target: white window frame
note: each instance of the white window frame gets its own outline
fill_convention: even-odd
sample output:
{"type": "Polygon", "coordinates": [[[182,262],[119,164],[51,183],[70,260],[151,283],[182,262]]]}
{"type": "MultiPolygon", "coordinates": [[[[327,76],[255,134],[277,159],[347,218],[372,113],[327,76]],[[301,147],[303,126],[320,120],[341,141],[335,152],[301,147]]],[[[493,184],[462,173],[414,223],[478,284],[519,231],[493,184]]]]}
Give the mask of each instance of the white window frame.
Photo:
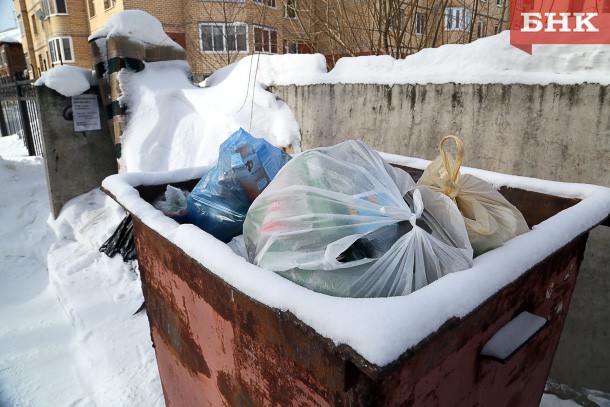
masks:
{"type": "MultiPolygon", "coordinates": [[[[206,22],[199,22],[199,39],[200,47],[203,52],[207,54],[214,54],[230,52],[233,53],[242,53],[246,54],[249,53],[249,35],[248,24],[243,22],[224,23],[206,22]],[[223,50],[204,50],[203,42],[202,27],[204,26],[220,27],[223,32],[223,50]],[[227,50],[227,39],[228,38],[225,27],[230,26],[245,26],[245,37],[246,50],[227,50]]],[[[235,38],[237,39],[237,35],[235,38]]],[[[237,49],[237,43],[236,46],[237,49]]]]}
{"type": "Polygon", "coordinates": [[[66,0],[62,0],[64,4],[66,11],[65,13],[61,13],[57,12],[57,0],[41,0],[41,8],[44,14],[45,18],[45,19],[51,16],[57,16],[55,15],[62,16],[69,15],[69,12],[67,4],[69,2],[66,0]],[[52,8],[51,9],[51,1],[54,7],[52,8]]]}
{"type": "MultiPolygon", "coordinates": [[[[279,34],[277,29],[265,26],[256,25],[252,25],[253,27],[253,49],[255,53],[267,54],[274,55],[278,54],[280,49],[279,42],[279,34]],[[269,43],[268,50],[260,51],[256,51],[256,28],[268,32],[269,43]],[[272,52],[271,49],[272,42],[271,39],[271,35],[272,31],[276,33],[276,52],[272,52]]],[[[265,45],[267,44],[262,44],[265,45]]]]}
{"type": "Polygon", "coordinates": [[[498,7],[502,7],[502,0],[496,0],[496,6],[498,7]]]}
{"type": "Polygon", "coordinates": [[[297,8],[297,0],[284,0],[284,18],[291,19],[298,19],[297,8]],[[294,11],[294,17],[290,17],[288,14],[288,4],[292,2],[292,8],[294,11]]]}
{"type": "Polygon", "coordinates": [[[467,8],[463,7],[447,7],[445,10],[445,23],[444,25],[445,31],[469,31],[472,20],[473,15],[471,10],[467,8]]]}
{"type": "Polygon", "coordinates": [[[103,5],[104,11],[112,9],[116,4],[116,0],[108,0],[109,5],[107,8],[104,3],[103,5]]]}
{"type": "Polygon", "coordinates": [[[61,63],[75,63],[75,56],[73,42],[71,37],[67,36],[63,36],[59,37],[54,37],[50,38],[47,42],[50,56],[51,60],[49,61],[52,68],[55,65],[61,65],[61,63]],[[65,52],[63,42],[64,39],[68,39],[70,44],[71,59],[65,59],[65,52]],[[60,45],[59,50],[61,55],[56,55],[57,51],[56,47],[59,43],[60,45]],[[61,60],[57,57],[61,56],[61,60]],[[53,41],[53,46],[50,45],[53,41]]]}
{"type": "Polygon", "coordinates": [[[256,3],[273,9],[277,9],[277,2],[280,0],[253,0],[255,4],[256,3]],[[268,4],[270,3],[273,3],[273,5],[268,4]]]}
{"type": "Polygon", "coordinates": [[[417,35],[422,35],[425,33],[425,29],[426,17],[425,13],[420,13],[416,12],[415,14],[414,29],[414,33],[417,35]],[[421,24],[419,21],[420,17],[421,19],[421,24]],[[419,30],[417,29],[420,28],[419,30]]]}

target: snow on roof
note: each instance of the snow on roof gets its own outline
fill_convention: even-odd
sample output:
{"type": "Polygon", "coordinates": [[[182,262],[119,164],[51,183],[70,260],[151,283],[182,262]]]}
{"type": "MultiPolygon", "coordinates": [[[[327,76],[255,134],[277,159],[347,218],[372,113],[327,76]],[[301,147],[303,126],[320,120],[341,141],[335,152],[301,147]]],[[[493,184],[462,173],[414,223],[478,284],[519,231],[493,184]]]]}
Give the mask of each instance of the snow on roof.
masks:
{"type": "Polygon", "coordinates": [[[146,45],[163,46],[170,46],[181,49],[183,48],[173,41],[164,31],[161,23],[154,17],[145,11],[139,10],[126,10],[115,14],[110,17],[103,27],[88,37],[88,41],[92,41],[101,38],[106,38],[114,36],[123,36],[128,37],[135,42],[139,42],[146,45]]]}
{"type": "MultiPolygon", "coordinates": [[[[251,264],[236,254],[225,244],[193,225],[180,225],[141,199],[133,186],[162,184],[201,177],[204,169],[185,169],[171,172],[145,173],[128,173],[108,177],[102,186],[112,193],[122,205],[144,223],[181,248],[191,257],[239,291],[270,307],[291,312],[323,336],[329,338],[336,344],[346,344],[370,362],[378,366],[385,366],[441,327],[444,322],[454,317],[464,317],[492,295],[515,280],[532,267],[580,234],[602,221],[610,212],[610,189],[591,185],[554,182],[502,174],[462,167],[462,172],[474,174],[496,185],[504,185],[561,196],[583,199],[580,203],[535,226],[532,230],[511,240],[499,248],[475,258],[473,267],[464,271],[452,273],[409,295],[389,298],[339,298],[316,293],[268,271],[251,264]]],[[[423,169],[430,161],[385,154],[388,161],[423,169]]]]}
{"type": "Polygon", "coordinates": [[[610,45],[534,45],[532,56],[510,45],[510,31],[505,31],[496,35],[480,39],[468,44],[449,44],[436,48],[424,49],[403,59],[397,60],[389,56],[371,56],[347,57],[339,59],[335,67],[329,73],[304,69],[293,74],[272,76],[267,85],[306,85],[323,83],[334,84],[341,83],[392,84],[440,84],[444,83],[481,84],[493,83],[510,84],[537,84],[544,85],[552,83],[563,84],[596,83],[610,86],[610,45]]]}
{"type": "Polygon", "coordinates": [[[16,43],[21,44],[22,42],[21,37],[21,33],[19,28],[13,28],[15,29],[11,29],[0,32],[0,43],[16,43]]]}
{"type": "Polygon", "coordinates": [[[46,86],[67,97],[79,95],[88,90],[91,86],[96,84],[95,74],[94,70],[66,65],[62,65],[51,69],[45,72],[34,84],[36,86],[46,86]]]}

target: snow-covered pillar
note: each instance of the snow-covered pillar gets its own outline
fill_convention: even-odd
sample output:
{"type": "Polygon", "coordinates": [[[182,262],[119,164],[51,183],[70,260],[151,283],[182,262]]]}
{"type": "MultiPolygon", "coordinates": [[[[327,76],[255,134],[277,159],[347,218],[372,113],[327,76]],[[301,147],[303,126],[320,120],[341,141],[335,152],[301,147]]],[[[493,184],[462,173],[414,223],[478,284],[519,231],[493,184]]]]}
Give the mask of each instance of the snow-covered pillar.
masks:
{"type": "Polygon", "coordinates": [[[110,130],[114,141],[117,159],[121,159],[121,151],[122,137],[128,119],[126,113],[127,107],[121,99],[122,94],[120,70],[127,69],[138,72],[144,69],[146,62],[151,62],[171,60],[186,60],[186,54],[184,49],[176,43],[164,32],[161,24],[156,18],[141,10],[126,10],[113,15],[102,28],[90,36],[89,40],[93,52],[95,67],[103,102],[108,116],[110,130]]]}

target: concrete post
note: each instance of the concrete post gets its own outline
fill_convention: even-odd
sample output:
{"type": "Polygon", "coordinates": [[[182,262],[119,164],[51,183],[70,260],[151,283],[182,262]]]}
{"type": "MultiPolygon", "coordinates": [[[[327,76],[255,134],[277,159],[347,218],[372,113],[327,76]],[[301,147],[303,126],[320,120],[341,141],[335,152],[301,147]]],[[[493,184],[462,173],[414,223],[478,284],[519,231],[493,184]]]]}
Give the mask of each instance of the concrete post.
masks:
{"type": "Polygon", "coordinates": [[[108,176],[117,172],[117,164],[105,110],[102,105],[97,86],[84,93],[97,95],[101,129],[88,131],[75,131],[72,115],[72,98],[64,96],[51,89],[41,85],[36,91],[39,97],[44,150],[44,159],[52,214],[54,218],[58,216],[64,204],[71,199],[100,186],[103,179],[108,176]]]}

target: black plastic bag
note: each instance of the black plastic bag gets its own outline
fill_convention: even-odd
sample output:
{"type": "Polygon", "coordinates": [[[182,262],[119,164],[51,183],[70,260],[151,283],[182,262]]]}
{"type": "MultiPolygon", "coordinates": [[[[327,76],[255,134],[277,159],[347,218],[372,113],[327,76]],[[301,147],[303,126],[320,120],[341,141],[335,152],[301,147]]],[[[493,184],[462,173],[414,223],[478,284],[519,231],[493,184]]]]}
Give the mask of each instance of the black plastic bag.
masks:
{"type": "Polygon", "coordinates": [[[99,251],[104,253],[112,258],[118,253],[122,256],[125,262],[136,259],[136,252],[134,242],[134,236],[132,219],[129,213],[121,222],[114,233],[103,244],[100,248],[99,251]]]}

